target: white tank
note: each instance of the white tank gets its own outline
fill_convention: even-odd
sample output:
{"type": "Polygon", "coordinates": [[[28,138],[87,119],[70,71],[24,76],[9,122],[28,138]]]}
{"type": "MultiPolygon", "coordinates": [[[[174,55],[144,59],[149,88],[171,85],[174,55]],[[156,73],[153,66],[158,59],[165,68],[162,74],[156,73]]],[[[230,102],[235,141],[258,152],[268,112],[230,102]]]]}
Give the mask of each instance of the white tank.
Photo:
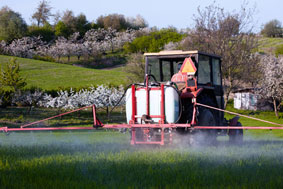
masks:
{"type": "MultiPolygon", "coordinates": [[[[165,85],[164,89],[165,99],[165,119],[166,123],[174,123],[177,121],[179,114],[179,96],[176,90],[172,87],[166,87],[165,85]]],[[[150,115],[161,115],[161,90],[150,90],[150,95],[149,93],[150,98],[149,102],[150,110],[150,115]]],[[[136,90],[136,98],[137,116],[140,117],[146,114],[146,91],[145,89],[143,90],[136,90]]],[[[132,117],[132,92],[131,88],[127,90],[126,97],[126,111],[127,123],[128,121],[128,124],[132,117]]],[[[158,123],[160,119],[161,118],[153,118],[152,120],[156,123],[158,123]]],[[[138,123],[141,123],[141,119],[137,118],[138,123]]]]}

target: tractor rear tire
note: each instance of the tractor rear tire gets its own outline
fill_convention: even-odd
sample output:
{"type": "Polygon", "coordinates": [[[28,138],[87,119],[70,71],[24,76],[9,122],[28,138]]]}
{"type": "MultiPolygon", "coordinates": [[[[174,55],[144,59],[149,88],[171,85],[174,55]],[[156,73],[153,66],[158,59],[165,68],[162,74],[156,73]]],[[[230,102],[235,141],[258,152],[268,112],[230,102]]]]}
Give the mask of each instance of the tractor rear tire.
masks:
{"type": "MultiPolygon", "coordinates": [[[[209,109],[203,108],[202,108],[199,113],[198,121],[198,125],[201,126],[215,126],[216,124],[215,118],[213,114],[209,109]]],[[[204,140],[199,142],[204,142],[210,144],[215,144],[217,140],[217,130],[215,129],[208,129],[206,130],[201,130],[200,132],[201,136],[201,140],[204,140]]]]}
{"type": "MultiPolygon", "coordinates": [[[[228,134],[229,138],[229,143],[232,144],[242,144],[243,142],[243,129],[232,129],[228,131],[230,132],[228,134]]],[[[236,126],[238,127],[242,127],[242,124],[239,122],[238,121],[236,126]]]]}

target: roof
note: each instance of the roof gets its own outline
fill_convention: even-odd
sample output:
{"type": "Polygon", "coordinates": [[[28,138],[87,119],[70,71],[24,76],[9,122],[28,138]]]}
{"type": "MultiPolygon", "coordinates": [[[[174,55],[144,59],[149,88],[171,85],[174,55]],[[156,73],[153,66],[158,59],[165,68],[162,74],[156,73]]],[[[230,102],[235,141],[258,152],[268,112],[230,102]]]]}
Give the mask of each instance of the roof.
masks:
{"type": "Polygon", "coordinates": [[[196,50],[188,51],[176,50],[172,50],[170,51],[163,51],[151,53],[144,53],[144,56],[176,56],[180,55],[182,56],[194,54],[202,54],[215,57],[220,58],[221,58],[220,56],[212,54],[201,52],[196,50]]]}
{"type": "Polygon", "coordinates": [[[192,54],[196,54],[199,52],[195,50],[196,51],[187,51],[177,50],[173,50],[171,51],[163,51],[152,53],[144,53],[144,56],[152,56],[167,55],[181,55],[192,54]]]}
{"type": "Polygon", "coordinates": [[[253,93],[258,90],[260,90],[258,88],[248,87],[249,88],[244,88],[233,90],[232,93],[253,93]]]}

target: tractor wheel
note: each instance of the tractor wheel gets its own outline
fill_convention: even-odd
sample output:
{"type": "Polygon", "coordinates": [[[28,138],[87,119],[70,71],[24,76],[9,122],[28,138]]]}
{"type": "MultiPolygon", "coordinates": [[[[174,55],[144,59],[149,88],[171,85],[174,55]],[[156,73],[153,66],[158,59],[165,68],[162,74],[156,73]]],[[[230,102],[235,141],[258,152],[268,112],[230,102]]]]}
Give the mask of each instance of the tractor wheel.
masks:
{"type": "MultiPolygon", "coordinates": [[[[233,129],[229,130],[228,137],[229,135],[229,143],[234,144],[242,144],[243,142],[243,130],[241,129],[233,129]]],[[[242,127],[242,124],[239,122],[238,121],[236,126],[241,127],[242,127]]]]}
{"type": "MultiPolygon", "coordinates": [[[[199,114],[198,121],[198,125],[201,126],[215,126],[216,124],[215,118],[213,114],[210,110],[203,108],[201,108],[199,114]]],[[[206,130],[201,130],[200,133],[200,140],[203,140],[199,142],[203,142],[208,143],[210,144],[214,144],[216,142],[217,134],[217,130],[213,129],[208,129],[206,130]]]]}
{"type": "MultiPolygon", "coordinates": [[[[143,130],[140,128],[135,128],[135,131],[136,141],[144,141],[144,137],[143,130]]],[[[130,135],[130,136],[132,140],[132,130],[129,131],[130,135]]]]}

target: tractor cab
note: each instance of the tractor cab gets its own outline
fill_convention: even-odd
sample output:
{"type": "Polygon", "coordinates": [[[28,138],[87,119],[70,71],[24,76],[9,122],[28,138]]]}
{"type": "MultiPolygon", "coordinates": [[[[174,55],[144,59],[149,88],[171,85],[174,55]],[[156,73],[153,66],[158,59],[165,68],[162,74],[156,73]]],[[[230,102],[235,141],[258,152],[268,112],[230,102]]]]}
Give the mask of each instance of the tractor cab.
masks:
{"type": "MultiPolygon", "coordinates": [[[[172,51],[163,51],[155,53],[144,53],[146,65],[145,75],[149,75],[153,77],[156,81],[160,83],[164,83],[173,82],[177,87],[180,93],[183,93],[183,97],[186,92],[184,89],[189,89],[193,90],[202,89],[202,94],[197,97],[203,101],[208,101],[209,97],[209,104],[222,109],[224,108],[223,89],[222,85],[221,68],[221,57],[216,55],[205,53],[198,51],[183,51],[176,50],[172,51]]],[[[223,120],[223,113],[219,112],[219,115],[215,116],[220,118],[216,120],[223,120]]],[[[188,98],[183,98],[184,102],[188,98]]],[[[221,124],[220,122],[217,123],[221,124]]]]}

